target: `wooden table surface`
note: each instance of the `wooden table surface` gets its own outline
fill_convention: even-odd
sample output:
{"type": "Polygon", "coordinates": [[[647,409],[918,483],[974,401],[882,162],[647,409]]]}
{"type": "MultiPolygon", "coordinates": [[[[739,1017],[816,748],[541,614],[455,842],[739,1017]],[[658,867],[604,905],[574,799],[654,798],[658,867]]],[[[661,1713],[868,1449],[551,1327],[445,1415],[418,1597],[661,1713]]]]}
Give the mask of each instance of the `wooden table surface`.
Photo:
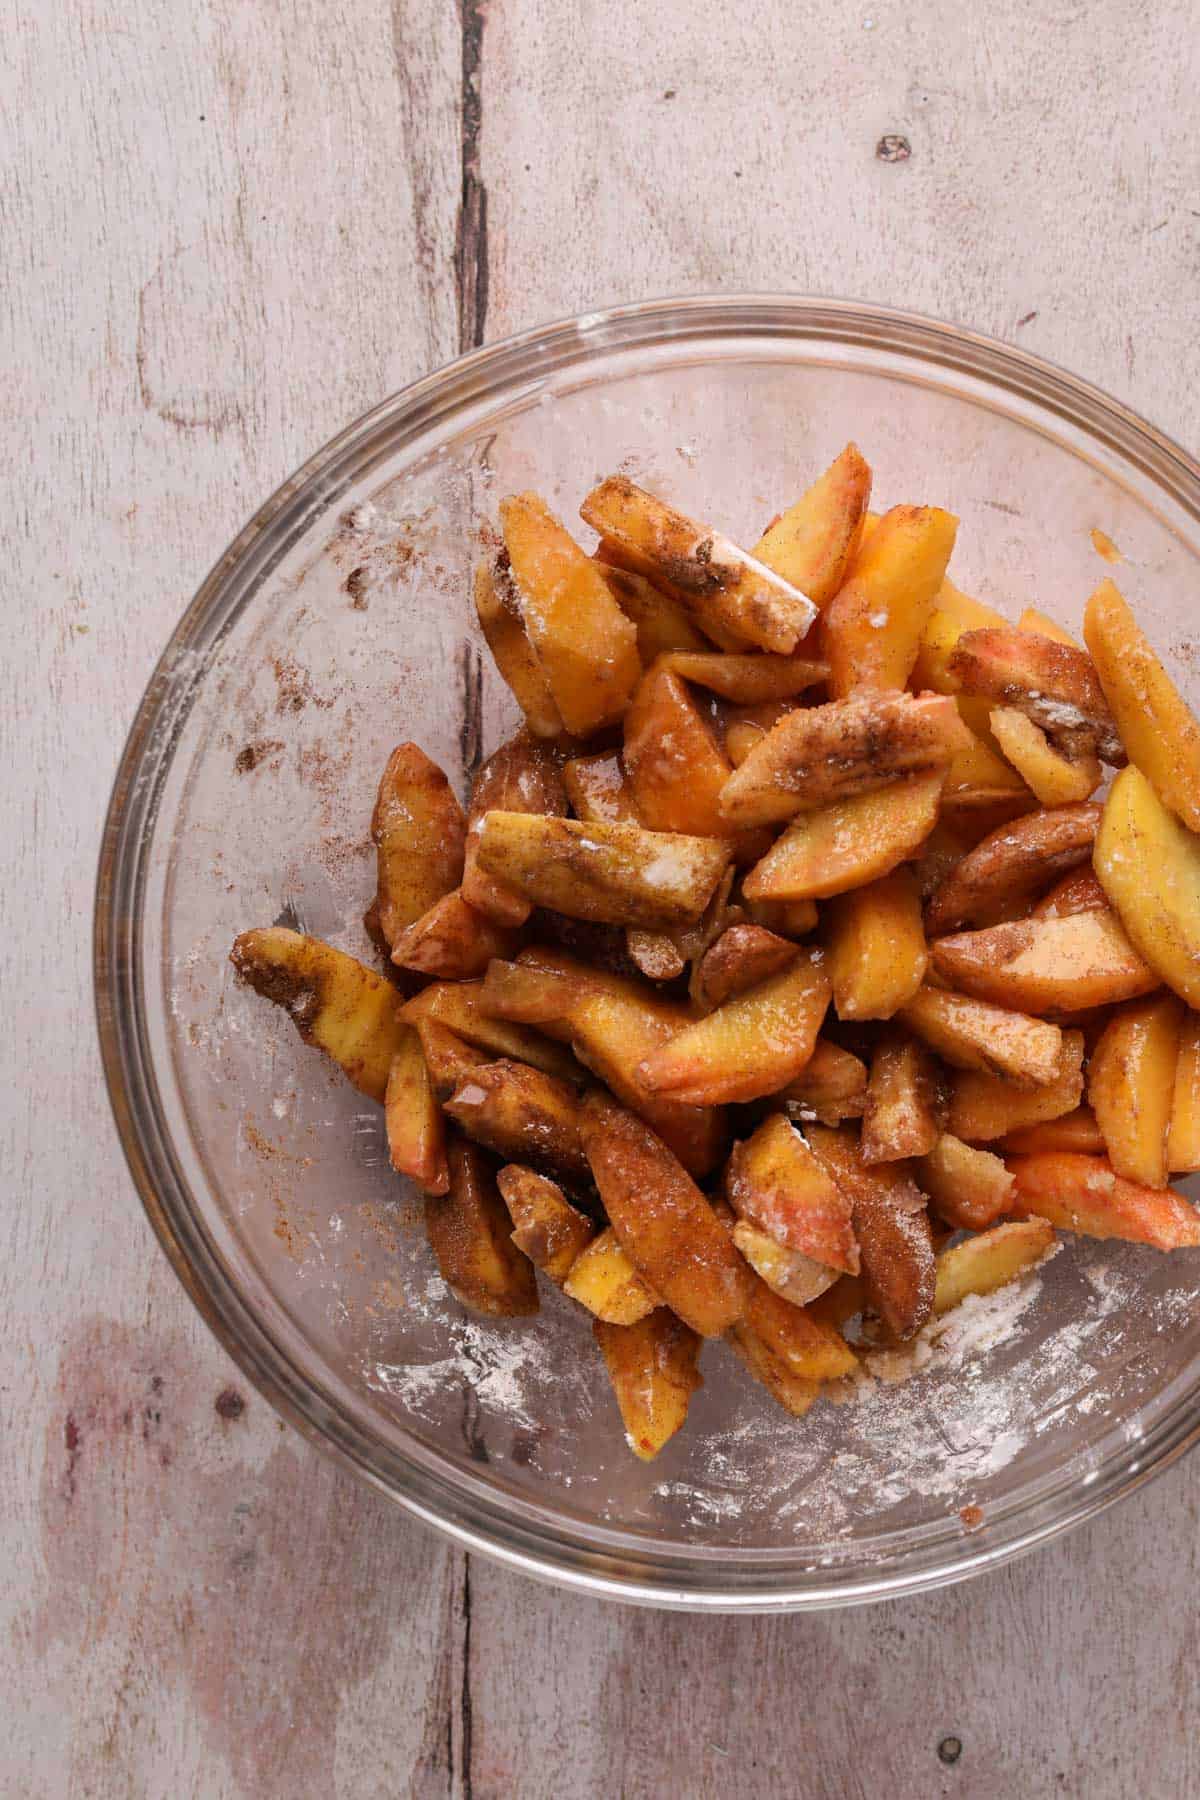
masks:
{"type": "Polygon", "coordinates": [[[975,1584],[877,1609],[766,1621],[643,1614],[550,1591],[459,1553],[341,1474],[275,1419],[201,1327],[145,1225],[117,1146],[99,1070],[89,985],[91,887],[102,815],[121,742],[153,660],[199,578],[248,513],[303,457],[364,407],[466,347],[577,308],[671,292],[762,288],[846,295],[940,314],[1046,354],[1114,392],[1193,449],[1200,447],[1200,188],[1196,125],[1200,46],[1191,0],[908,1],[728,0],[378,0],[3,0],[0,185],[7,648],[0,662],[0,839],[7,847],[0,968],[8,1016],[0,1110],[3,1455],[0,1791],[13,1796],[640,1796],[1189,1796],[1200,1791],[1195,1603],[1200,1458],[1059,1545],[975,1584]]]}

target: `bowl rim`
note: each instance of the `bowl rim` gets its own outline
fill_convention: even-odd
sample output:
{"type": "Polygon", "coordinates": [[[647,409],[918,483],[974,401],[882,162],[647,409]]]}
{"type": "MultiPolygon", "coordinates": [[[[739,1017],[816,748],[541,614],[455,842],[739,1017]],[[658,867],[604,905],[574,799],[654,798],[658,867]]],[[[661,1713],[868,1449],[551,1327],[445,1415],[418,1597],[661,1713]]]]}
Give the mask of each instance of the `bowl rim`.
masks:
{"type": "Polygon", "coordinates": [[[1023,349],[926,315],[853,301],[781,293],[665,297],[588,311],[535,326],[460,356],[389,396],[346,426],[302,464],[248,519],[198,587],[159,658],[141,697],[114,776],[97,865],[93,927],[93,989],[103,1069],[117,1131],[129,1171],[159,1243],[198,1312],[244,1375],[274,1408],[326,1454],[462,1547],[540,1579],[594,1595],[663,1608],[756,1612],[812,1610],[889,1598],[940,1587],[1000,1565],[1076,1527],[1163,1472],[1200,1438],[1200,1401],[1178,1398],[1142,1439],[1110,1454],[1088,1480],[1065,1479],[1036,1498],[1054,1514],[1023,1526],[1015,1516],[1029,1505],[1006,1508],[1001,1535],[994,1524],[914,1568],[820,1572],[817,1579],[778,1579],[777,1562],[735,1551],[736,1569],[710,1560],[699,1580],[697,1565],[653,1549],[620,1554],[596,1549],[580,1526],[542,1523],[514,1519],[500,1495],[480,1502],[395,1452],[387,1478],[371,1460],[369,1434],[339,1414],[266,1329],[213,1253],[195,1215],[161,1110],[140,1007],[142,915],[150,848],[170,760],[211,656],[239,611],[238,600],[282,554],[277,539],[286,524],[292,538],[322,509],[343,468],[360,462],[377,440],[397,448],[397,431],[414,437],[518,380],[536,381],[602,352],[729,336],[825,341],[883,350],[965,373],[1036,402],[1072,422],[1150,476],[1200,523],[1200,462],[1136,412],[1079,377],[1023,349]]]}

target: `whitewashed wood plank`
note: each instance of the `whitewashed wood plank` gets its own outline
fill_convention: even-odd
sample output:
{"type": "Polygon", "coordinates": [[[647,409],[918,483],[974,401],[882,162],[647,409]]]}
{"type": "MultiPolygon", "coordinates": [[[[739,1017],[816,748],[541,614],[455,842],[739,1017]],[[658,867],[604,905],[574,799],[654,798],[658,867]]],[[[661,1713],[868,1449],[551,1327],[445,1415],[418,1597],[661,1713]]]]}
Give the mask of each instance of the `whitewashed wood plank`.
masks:
{"type": "Polygon", "coordinates": [[[158,647],[214,552],[289,467],[364,405],[469,342],[580,306],[668,291],[787,286],[895,301],[1017,338],[1111,387],[1188,442],[1196,443],[1194,37],[1182,0],[1134,15],[1117,0],[1071,11],[1008,0],[976,18],[944,0],[896,9],[757,8],[754,26],[714,0],[623,6],[360,0],[259,9],[219,0],[185,11],[77,0],[32,18],[8,6],[0,128],[12,152],[4,209],[2,416],[16,448],[8,536],[14,655],[0,700],[0,829],[10,850],[0,980],[44,1014],[35,1067],[11,1046],[0,1129],[6,1196],[0,1318],[17,1372],[5,1392],[4,1597],[15,1627],[0,1660],[13,1721],[0,1764],[14,1792],[113,1794],[725,1792],[1040,1794],[1188,1793],[1200,1776],[1184,1725],[1197,1700],[1186,1606],[1199,1479],[1187,1468],[1069,1543],[980,1585],[873,1612],[811,1620],[708,1622],[638,1615],[554,1595],[476,1562],[464,1590],[461,1560],[326,1467],[253,1398],[234,1420],[214,1406],[237,1377],[198,1325],[148,1238],[117,1155],[92,1049],[86,939],[96,837],[119,740],[158,647]],[[887,163],[875,150],[885,134],[906,136],[912,155],[887,163]],[[953,1769],[936,1762],[936,1742],[957,1734],[964,1750],[953,1769]]]}
{"type": "Polygon", "coordinates": [[[1200,1693],[1190,1592],[1195,1575],[1200,1482],[1181,1469],[1068,1540],[995,1574],[945,1592],[856,1611],[792,1618],[711,1619],[643,1612],[535,1590],[506,1572],[475,1564],[472,1583],[473,1794],[491,1800],[519,1791],[525,1800],[607,1793],[638,1800],[673,1792],[704,1800],[745,1793],[759,1800],[853,1800],[885,1793],[907,1800],[938,1793],[960,1800],[1029,1800],[1049,1794],[1072,1800],[1125,1800],[1129,1794],[1176,1796],[1198,1791],[1200,1758],[1192,1725],[1200,1693]]]}
{"type": "Polygon", "coordinates": [[[0,1109],[0,1326],[8,1348],[0,1474],[6,1714],[0,1788],[21,1795],[447,1794],[459,1784],[463,1559],[319,1458],[251,1393],[202,1327],[150,1236],[116,1145],[94,1046],[89,969],[91,888],[109,782],[139,691],[192,589],[241,521],[296,463],[357,412],[458,349],[454,259],[460,179],[461,33],[451,8],[380,0],[305,0],[282,9],[211,0],[191,8],[81,0],[60,7],[4,8],[0,129],[6,150],[0,283],[1,407],[9,462],[5,515],[7,655],[0,666],[0,833],[6,849],[0,976],[12,1016],[32,1026],[7,1035],[0,1109]]]}
{"type": "MultiPolygon", "coordinates": [[[[485,43],[481,167],[489,198],[489,335],[608,302],[676,292],[790,289],[847,296],[929,312],[1025,345],[1104,385],[1194,448],[1200,440],[1199,357],[1192,314],[1200,212],[1188,103],[1200,66],[1186,4],[1134,16],[1117,0],[1071,10],[1040,3],[972,9],[937,0],[910,7],[759,6],[611,6],[507,0],[491,9],[485,43]]],[[[1055,1792],[1098,1800],[1193,1791],[1200,1776],[1188,1723],[1200,1699],[1188,1606],[1200,1477],[1194,1462],[1069,1541],[978,1584],[881,1609],[808,1619],[730,1621],[647,1615],[543,1593],[496,1569],[475,1567],[472,1584],[473,1791],[477,1795],[662,1794],[1035,1796],[1055,1792]],[[1154,1723],[1129,1729],[1143,1705],[1154,1723]]]]}
{"type": "Polygon", "coordinates": [[[969,8],[951,0],[831,6],[820,0],[770,0],[753,8],[707,3],[583,5],[577,0],[503,0],[488,12],[482,140],[491,251],[489,335],[609,302],[701,290],[789,290],[849,297],[924,311],[1021,343],[1106,386],[1194,446],[1200,364],[1194,301],[1200,228],[1193,101],[1200,73],[1200,44],[1189,0],[1136,10],[1117,0],[1066,7],[1044,0],[969,8]],[[883,138],[903,138],[912,154],[890,163],[877,154],[883,138]]]}

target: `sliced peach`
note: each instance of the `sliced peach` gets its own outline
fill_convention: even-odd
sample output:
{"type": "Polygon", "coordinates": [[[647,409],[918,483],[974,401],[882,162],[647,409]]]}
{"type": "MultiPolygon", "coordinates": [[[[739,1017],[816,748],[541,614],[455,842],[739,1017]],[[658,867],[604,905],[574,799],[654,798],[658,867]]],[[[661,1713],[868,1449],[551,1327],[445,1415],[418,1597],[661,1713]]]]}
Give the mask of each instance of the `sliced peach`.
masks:
{"type": "Polygon", "coordinates": [[[837,1187],[804,1138],[782,1114],[770,1116],[747,1141],[736,1145],[726,1172],[725,1191],[734,1212],[778,1242],[840,1272],[858,1273],[859,1257],[851,1226],[851,1202],[837,1187]]]}
{"type": "Polygon", "coordinates": [[[828,678],[826,663],[805,655],[780,656],[763,653],[746,655],[686,652],[674,652],[662,658],[662,666],[684,681],[698,685],[738,705],[749,706],[788,700],[828,678]]]}
{"type": "Polygon", "coordinates": [[[943,989],[925,986],[899,1012],[904,1023],[954,1068],[993,1074],[1016,1086],[1029,1088],[1055,1081],[1059,1072],[1063,1034],[1057,1025],[943,989]]]}
{"type": "Polygon", "coordinates": [[[743,1317],[730,1329],[729,1342],[751,1369],[788,1409],[803,1414],[809,1402],[801,1390],[799,1407],[791,1406],[793,1391],[807,1382],[837,1379],[852,1372],[857,1360],[833,1320],[817,1316],[808,1305],[848,1278],[779,1243],[744,1220],[737,1220],[725,1201],[714,1200],[714,1211],[750,1266],[744,1284],[743,1317]]]}
{"type": "Polygon", "coordinates": [[[913,870],[922,899],[927,900],[945,877],[987,832],[976,828],[962,816],[951,819],[940,815],[932,831],[922,845],[913,870]]]}
{"type": "Polygon", "coordinates": [[[355,1087],[376,1101],[383,1103],[393,1059],[408,1039],[398,1009],[397,991],[386,978],[321,940],[278,926],[242,932],[231,949],[230,960],[240,980],[286,1011],[305,1042],[323,1050],[340,1068],[355,1087]]]}
{"type": "Polygon", "coordinates": [[[684,1031],[646,1059],[639,1068],[639,1078],[651,1091],[704,1107],[754,1099],[782,1089],[809,1060],[831,993],[819,953],[801,952],[789,968],[732,999],[684,1031]]]}
{"type": "Polygon", "coordinates": [[[818,607],[825,607],[841,586],[854,556],[871,490],[871,469],[856,445],[850,442],[830,466],[793,506],[773,521],[755,547],[754,556],[810,599],[818,607]]]}
{"type": "MultiPolygon", "coordinates": [[[[663,639],[658,655],[674,648],[704,650],[714,646],[730,653],[742,653],[747,647],[747,640],[728,625],[721,609],[721,597],[683,590],[634,551],[614,539],[602,536],[593,554],[601,566],[618,602],[638,626],[648,645],[655,635],[663,639]],[[640,615],[624,599],[622,578],[631,576],[638,585],[638,605],[649,606],[648,593],[656,591],[669,609],[658,613],[647,612],[650,636],[646,636],[640,615]],[[680,620],[689,628],[690,640],[665,641],[674,637],[680,620]]],[[[640,652],[646,667],[656,658],[640,652]]]]}
{"type": "Polygon", "coordinates": [[[766,1346],[743,1325],[732,1327],[725,1340],[753,1378],[761,1383],[793,1418],[803,1418],[821,1394],[821,1383],[807,1378],[792,1376],[770,1353],[766,1346]]]}
{"type": "Polygon", "coordinates": [[[372,815],[371,834],[377,850],[377,900],[380,931],[389,947],[395,944],[403,930],[420,917],[438,900],[459,886],[463,871],[465,825],[462,810],[443,771],[412,742],[394,748],[382,775],[372,815]]]}
{"type": "Polygon", "coordinates": [[[719,1336],[742,1314],[744,1303],[743,1271],[745,1267],[708,1201],[672,1153],[640,1119],[597,1091],[586,1100],[581,1125],[583,1144],[602,1200],[616,1235],[638,1272],[676,1314],[702,1336],[719,1336]]]}
{"type": "Polygon", "coordinates": [[[799,952],[794,942],[755,924],[740,923],[727,928],[705,952],[697,967],[691,990],[692,998],[702,1012],[711,1012],[728,1000],[789,967],[799,952]]]}
{"type": "Polygon", "coordinates": [[[638,822],[632,794],[627,782],[619,753],[612,751],[568,760],[563,766],[562,779],[572,809],[580,820],[607,823],[638,822]]]}
{"type": "Polygon", "coordinates": [[[733,1328],[731,1336],[744,1346],[747,1337],[756,1340],[792,1379],[820,1381],[835,1380],[852,1373],[858,1360],[837,1329],[812,1315],[807,1310],[785,1300],[756,1276],[749,1283],[744,1315],[733,1328]]]}
{"type": "Polygon", "coordinates": [[[399,966],[446,980],[463,980],[482,975],[491,959],[510,955],[517,941],[516,931],[499,925],[467,903],[458,889],[434,903],[430,909],[400,933],[392,953],[392,961],[399,966]]]}
{"type": "Polygon", "coordinates": [[[1040,1216],[1059,1229],[1100,1238],[1115,1238],[1147,1244],[1164,1251],[1200,1245],[1200,1214],[1172,1189],[1151,1189],[1117,1175],[1105,1158],[1061,1152],[1007,1158],[1016,1185],[1013,1212],[1022,1217],[1040,1216]]]}
{"type": "Polygon", "coordinates": [[[636,629],[639,658],[647,669],[660,656],[675,651],[706,652],[710,647],[709,640],[692,623],[687,610],[680,602],[644,576],[611,560],[607,546],[602,543],[596,553],[605,580],[615,601],[636,629]]]}
{"type": "MultiPolygon", "coordinates": [[[[947,770],[942,808],[956,816],[990,815],[997,811],[1006,819],[1032,807],[1034,797],[1021,777],[972,726],[968,726],[970,736],[955,753],[947,770]]],[[[961,717],[966,701],[960,696],[959,711],[961,717]]]]}
{"type": "Polygon", "coordinates": [[[427,1193],[437,1195],[446,1193],[449,1183],[444,1124],[426,1064],[418,1034],[413,1028],[405,1028],[391,1063],[384,1102],[386,1131],[392,1168],[412,1178],[427,1193]]]}
{"type": "Polygon", "coordinates": [[[852,1130],[811,1126],[808,1132],[810,1144],[832,1177],[853,1204],[853,1225],[859,1246],[867,1299],[894,1337],[903,1341],[916,1335],[931,1316],[935,1284],[935,1263],[930,1225],[923,1196],[905,1166],[897,1164],[867,1166],[852,1130]]]}
{"type": "Polygon", "coordinates": [[[1020,631],[1037,634],[1079,650],[1084,649],[1078,639],[1046,614],[1033,607],[1026,607],[1019,616],[1017,624],[1020,631]]]}
{"type": "Polygon", "coordinates": [[[722,735],[724,751],[733,769],[738,768],[782,718],[797,709],[792,701],[772,701],[746,705],[728,704],[722,707],[717,722],[722,735]]]}
{"type": "Polygon", "coordinates": [[[848,1322],[862,1312],[866,1303],[865,1284],[861,1276],[843,1276],[806,1308],[809,1317],[832,1326],[840,1331],[848,1322]]]}
{"type": "Polygon", "coordinates": [[[1164,1188],[1168,1179],[1167,1135],[1170,1123],[1184,1009],[1178,998],[1169,994],[1126,1005],[1107,1023],[1089,1061],[1088,1097],[1115,1172],[1147,1187],[1164,1188]]]}
{"type": "Polygon", "coordinates": [[[544,1172],[577,1182],[587,1180],[589,1172],[579,1136],[580,1099],[577,1088],[529,1065],[502,1058],[467,1073],[443,1107],[446,1114],[469,1137],[508,1160],[525,1163],[544,1172]]]}
{"type": "Polygon", "coordinates": [[[1059,1071],[1054,1081],[1024,1090],[994,1075],[970,1071],[955,1074],[951,1083],[947,1130],[967,1142],[989,1141],[1021,1128],[1059,1118],[1075,1110],[1083,1097],[1083,1033],[1076,1031],[1063,1032],[1059,1071]]]}
{"type": "Polygon", "coordinates": [[[639,1460],[651,1461],[685,1422],[692,1393],[703,1384],[697,1365],[701,1339],[667,1309],[661,1307],[634,1325],[615,1325],[596,1318],[592,1332],[603,1357],[622,1418],[627,1443],[639,1460]]]}
{"type": "Polygon", "coordinates": [[[592,993],[610,993],[625,1000],[632,1007],[643,1008],[661,1027],[666,1038],[686,1024],[689,1013],[677,1002],[664,999],[638,981],[548,946],[531,944],[521,951],[514,962],[497,960],[490,964],[482,986],[481,1007],[488,1016],[522,1025],[535,1025],[552,1037],[569,1042],[573,1032],[573,1011],[592,993]]]}
{"type": "Polygon", "coordinates": [[[1084,632],[1100,681],[1131,760],[1151,783],[1166,806],[1194,832],[1200,832],[1200,725],[1138,625],[1123,597],[1110,579],[1105,579],[1091,597],[1085,610],[1084,632]]]}
{"type": "Polygon", "coordinates": [[[1016,706],[992,709],[989,715],[990,731],[1005,757],[1039,802],[1050,807],[1087,800],[1101,782],[1103,772],[1097,756],[1086,753],[1068,758],[1052,745],[1044,730],[1016,706]]]}
{"type": "Polygon", "coordinates": [[[938,1317],[956,1308],[970,1295],[984,1296],[996,1292],[1036,1266],[1055,1242],[1054,1227],[1043,1218],[1028,1218],[996,1226],[942,1251],[938,1257],[934,1309],[938,1317]]]}
{"type": "Polygon", "coordinates": [[[897,1340],[905,1341],[917,1335],[930,1316],[935,1285],[934,1254],[929,1216],[923,1206],[910,1210],[885,1193],[873,1198],[856,1201],[854,1217],[869,1304],[897,1340]]]}
{"type": "Polygon", "coordinates": [[[709,837],[647,831],[634,824],[601,824],[519,812],[492,810],[484,818],[477,855],[482,869],[530,901],[580,919],[655,929],[692,921],[700,917],[731,857],[729,843],[709,837]]]}
{"type": "Polygon", "coordinates": [[[420,1030],[427,1022],[437,1024],[492,1055],[527,1062],[549,1074],[568,1080],[579,1077],[580,1071],[569,1053],[540,1033],[492,1014],[485,1003],[485,981],[431,983],[402,1007],[400,1017],[420,1030]]]}
{"type": "Polygon", "coordinates": [[[637,1074],[643,1060],[686,1028],[691,1018],[686,1008],[661,996],[645,984],[597,970],[559,953],[538,949],[523,951],[516,964],[491,964],[484,986],[484,1005],[500,1020],[534,1023],[573,1044],[579,1058],[628,1106],[649,1123],[693,1174],[706,1174],[720,1158],[725,1144],[724,1114],[716,1110],[684,1104],[672,1097],[651,1092],[637,1074]]]}
{"type": "Polygon", "coordinates": [[[812,899],[793,901],[751,900],[743,894],[744,910],[754,923],[779,935],[793,940],[802,938],[815,929],[818,922],[818,908],[812,899]]]}
{"type": "Polygon", "coordinates": [[[941,773],[914,776],[872,793],[865,794],[798,816],[768,853],[746,877],[742,887],[748,901],[772,900],[799,901],[841,894],[887,874],[918,850],[936,822],[942,779],[941,773]]]}
{"type": "Polygon", "coordinates": [[[1103,1154],[1105,1150],[1104,1140],[1091,1108],[1086,1105],[1080,1106],[1056,1119],[1021,1127],[1006,1133],[1001,1146],[1007,1153],[1034,1154],[1046,1151],[1067,1151],[1089,1154],[1103,1154]]]}
{"type": "Polygon", "coordinates": [[[1102,810],[1098,805],[1081,804],[1034,812],[985,837],[946,877],[930,899],[926,912],[926,925],[931,934],[941,934],[968,925],[988,925],[1004,918],[1011,919],[1054,879],[1089,861],[1102,810]]]}
{"type": "Polygon", "coordinates": [[[527,897],[480,868],[477,856],[484,818],[493,808],[562,816],[568,812],[568,800],[557,758],[551,746],[523,731],[504,744],[485,761],[476,775],[469,808],[461,892],[465,901],[498,925],[515,928],[525,923],[533,906],[527,897]]]}
{"type": "Polygon", "coordinates": [[[955,1229],[984,1230],[1008,1211],[1013,1191],[1013,1179],[999,1156],[964,1142],[950,1133],[942,1133],[933,1148],[917,1165],[917,1178],[939,1216],[955,1229]]]}
{"type": "Polygon", "coordinates": [[[641,1278],[610,1226],[594,1237],[578,1254],[563,1280],[564,1291],[597,1318],[616,1325],[633,1325],[662,1305],[660,1299],[641,1278]]]}
{"type": "Polygon", "coordinates": [[[965,631],[993,626],[1004,627],[1007,622],[1001,613],[965,593],[946,577],[935,598],[934,608],[923,629],[915,663],[911,675],[911,685],[916,692],[926,689],[945,694],[957,692],[957,682],[950,676],[949,663],[958,641],[965,631]]]}
{"type": "Polygon", "coordinates": [[[1200,841],[1167,808],[1136,765],[1119,774],[1108,795],[1094,853],[1095,870],[1131,941],[1157,975],[1192,1007],[1200,1008],[1200,841]]]}
{"type": "Polygon", "coordinates": [[[944,770],[967,735],[952,699],[940,695],[866,694],[788,713],[730,776],[721,795],[721,810],[730,826],[781,822],[801,813],[883,788],[906,776],[944,770]]]}
{"type": "Polygon", "coordinates": [[[755,1273],[775,1293],[794,1306],[801,1307],[816,1299],[840,1278],[837,1271],[802,1253],[789,1248],[747,1221],[739,1220],[732,1229],[732,1241],[755,1273]]]}
{"type": "Polygon", "coordinates": [[[708,836],[728,835],[730,828],[719,807],[719,797],[733,770],[714,737],[712,727],[693,700],[683,679],[662,661],[646,672],[625,718],[623,764],[637,819],[650,830],[708,836]]]}
{"type": "Polygon", "coordinates": [[[911,870],[900,867],[870,883],[832,899],[828,912],[827,945],[835,1008],[842,1020],[890,1019],[919,989],[929,961],[917,881],[911,870]]]}
{"type": "Polygon", "coordinates": [[[655,982],[666,982],[680,977],[686,966],[686,961],[676,941],[669,933],[630,928],[626,935],[627,951],[630,959],[640,973],[655,982]]]}
{"type": "Polygon", "coordinates": [[[500,512],[506,550],[526,632],[567,730],[581,737],[622,716],[641,672],[635,628],[620,609],[597,563],[579,547],[537,494],[526,493],[501,501],[500,512]]]}
{"type": "Polygon", "coordinates": [[[691,1173],[706,1174],[719,1160],[726,1142],[725,1115],[710,1103],[694,1103],[674,1093],[666,1094],[649,1089],[639,1075],[647,1056],[665,1041],[661,1028],[652,1024],[643,1010],[628,1007],[612,994],[589,995],[575,1014],[573,1041],[578,1056],[620,1099],[651,1126],[691,1173]]]}
{"type": "Polygon", "coordinates": [[[498,1171],[497,1185],[513,1223],[512,1239],[518,1250],[560,1287],[585,1247],[596,1237],[596,1228],[590,1219],[570,1204],[555,1181],[523,1165],[511,1164],[498,1171]]]}
{"type": "Polygon", "coordinates": [[[1032,1013],[1071,1012],[1139,996],[1158,986],[1158,977],[1133,947],[1114,911],[1096,910],[1060,917],[1027,919],[937,939],[931,947],[933,966],[940,975],[968,993],[995,1004],[1032,1013]]]}
{"type": "Polygon", "coordinates": [[[1107,907],[1107,898],[1090,862],[1063,877],[1033,908],[1033,917],[1061,917],[1107,907]]]}
{"type": "Polygon", "coordinates": [[[859,687],[904,688],[912,672],[923,633],[933,610],[956,537],[957,519],[936,507],[897,506],[883,516],[841,588],[827,606],[823,616],[824,640],[830,663],[830,688],[837,697],[859,687]]]}
{"type": "Polygon", "coordinates": [[[439,1102],[449,1097],[465,1074],[492,1059],[491,1054],[469,1043],[455,1032],[429,1017],[418,1021],[416,1026],[426,1066],[435,1095],[439,1102]]]}
{"type": "Polygon", "coordinates": [[[779,1094],[790,1115],[805,1120],[815,1120],[827,1125],[836,1125],[847,1119],[861,1117],[865,1108],[868,1071],[861,1059],[828,1039],[818,1036],[812,1055],[805,1067],[779,1094]]]}
{"type": "Polygon", "coordinates": [[[565,731],[563,720],[525,630],[506,552],[502,550],[481,560],[475,572],[474,597],[480,627],[498,669],[523,711],[528,730],[538,737],[553,738],[565,731]]]}
{"type": "Polygon", "coordinates": [[[940,1134],[938,1081],[932,1058],[920,1043],[912,1039],[885,1037],[876,1047],[872,1060],[859,1149],[865,1164],[893,1162],[926,1155],[934,1147],[940,1134]]]}
{"type": "Polygon", "coordinates": [[[448,1147],[449,1187],[446,1195],[425,1201],[425,1229],[443,1280],[462,1304],[473,1311],[497,1317],[528,1316],[540,1310],[533,1265],[512,1242],[510,1216],[499,1194],[488,1160],[476,1146],[452,1137],[448,1147]]]}
{"type": "Polygon", "coordinates": [[[717,532],[690,519],[623,477],[613,476],[604,481],[587,496],[580,510],[584,520],[643,572],[663,575],[693,609],[702,630],[710,616],[743,644],[782,654],[790,653],[807,632],[817,612],[811,601],[787,582],[717,532]]]}
{"type": "Polygon", "coordinates": [[[1096,755],[1119,767],[1126,756],[1091,658],[1073,645],[1013,628],[990,627],[967,632],[960,638],[950,659],[949,671],[964,693],[983,697],[996,704],[1015,707],[1041,727],[1064,756],[1096,755]]]}
{"type": "Polygon", "coordinates": [[[1182,1022],[1168,1137],[1168,1166],[1172,1172],[1191,1172],[1200,1169],[1200,1015],[1189,1011],[1182,1022]]]}

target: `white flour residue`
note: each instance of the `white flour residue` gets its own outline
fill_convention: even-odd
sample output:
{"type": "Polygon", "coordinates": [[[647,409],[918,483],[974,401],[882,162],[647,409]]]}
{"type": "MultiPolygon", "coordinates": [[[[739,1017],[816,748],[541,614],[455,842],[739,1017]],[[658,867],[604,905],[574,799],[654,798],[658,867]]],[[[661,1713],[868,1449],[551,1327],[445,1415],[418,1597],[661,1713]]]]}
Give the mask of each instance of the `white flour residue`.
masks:
{"type": "Polygon", "coordinates": [[[736,1521],[743,1513],[743,1499],[740,1493],[723,1492],[718,1489],[696,1490],[686,1483],[666,1481],[658,1484],[654,1490],[656,1497],[671,1502],[679,1502],[691,1509],[695,1516],[709,1522],[736,1521]]]}
{"type": "MultiPolygon", "coordinates": [[[[368,1387],[397,1399],[418,1416],[443,1414],[448,1396],[470,1387],[483,1410],[535,1431],[538,1426],[537,1394],[540,1387],[554,1377],[546,1345],[535,1327],[524,1331],[462,1319],[449,1324],[451,1348],[446,1356],[430,1362],[392,1363],[376,1362],[366,1378],[368,1387]]],[[[438,1283],[443,1308],[446,1303],[445,1289],[438,1283]]]]}
{"type": "Polygon", "coordinates": [[[1038,1273],[1062,1248],[1057,1241],[1033,1269],[987,1296],[969,1295],[955,1309],[929,1322],[912,1342],[899,1348],[866,1352],[856,1373],[827,1387],[824,1395],[836,1405],[865,1398],[878,1382],[891,1387],[931,1368],[944,1369],[990,1351],[1011,1337],[1020,1318],[1039,1296],[1042,1286],[1038,1273]]]}
{"type": "Polygon", "coordinates": [[[1065,1400],[1074,1399],[1097,1376],[1080,1348],[1090,1329],[1129,1284],[1117,1278],[1089,1320],[1058,1329],[1036,1362],[1037,1378],[1019,1382],[997,1368],[992,1354],[1026,1335],[1043,1294],[1042,1269],[1062,1248],[1056,1243],[1036,1268],[989,1296],[969,1296],[958,1308],[927,1325],[912,1343],[899,1349],[866,1351],[856,1375],[830,1385],[803,1421],[789,1422],[772,1414],[771,1481],[728,1481],[728,1473],[753,1460],[763,1438],[763,1422],[746,1418],[710,1440],[705,1481],[663,1483],[657,1491],[698,1528],[714,1520],[787,1524],[798,1539],[847,1540],[894,1508],[910,1512],[914,1500],[959,1504],[1015,1460],[1037,1435],[1045,1408],[1060,1412],[1065,1400]]]}

